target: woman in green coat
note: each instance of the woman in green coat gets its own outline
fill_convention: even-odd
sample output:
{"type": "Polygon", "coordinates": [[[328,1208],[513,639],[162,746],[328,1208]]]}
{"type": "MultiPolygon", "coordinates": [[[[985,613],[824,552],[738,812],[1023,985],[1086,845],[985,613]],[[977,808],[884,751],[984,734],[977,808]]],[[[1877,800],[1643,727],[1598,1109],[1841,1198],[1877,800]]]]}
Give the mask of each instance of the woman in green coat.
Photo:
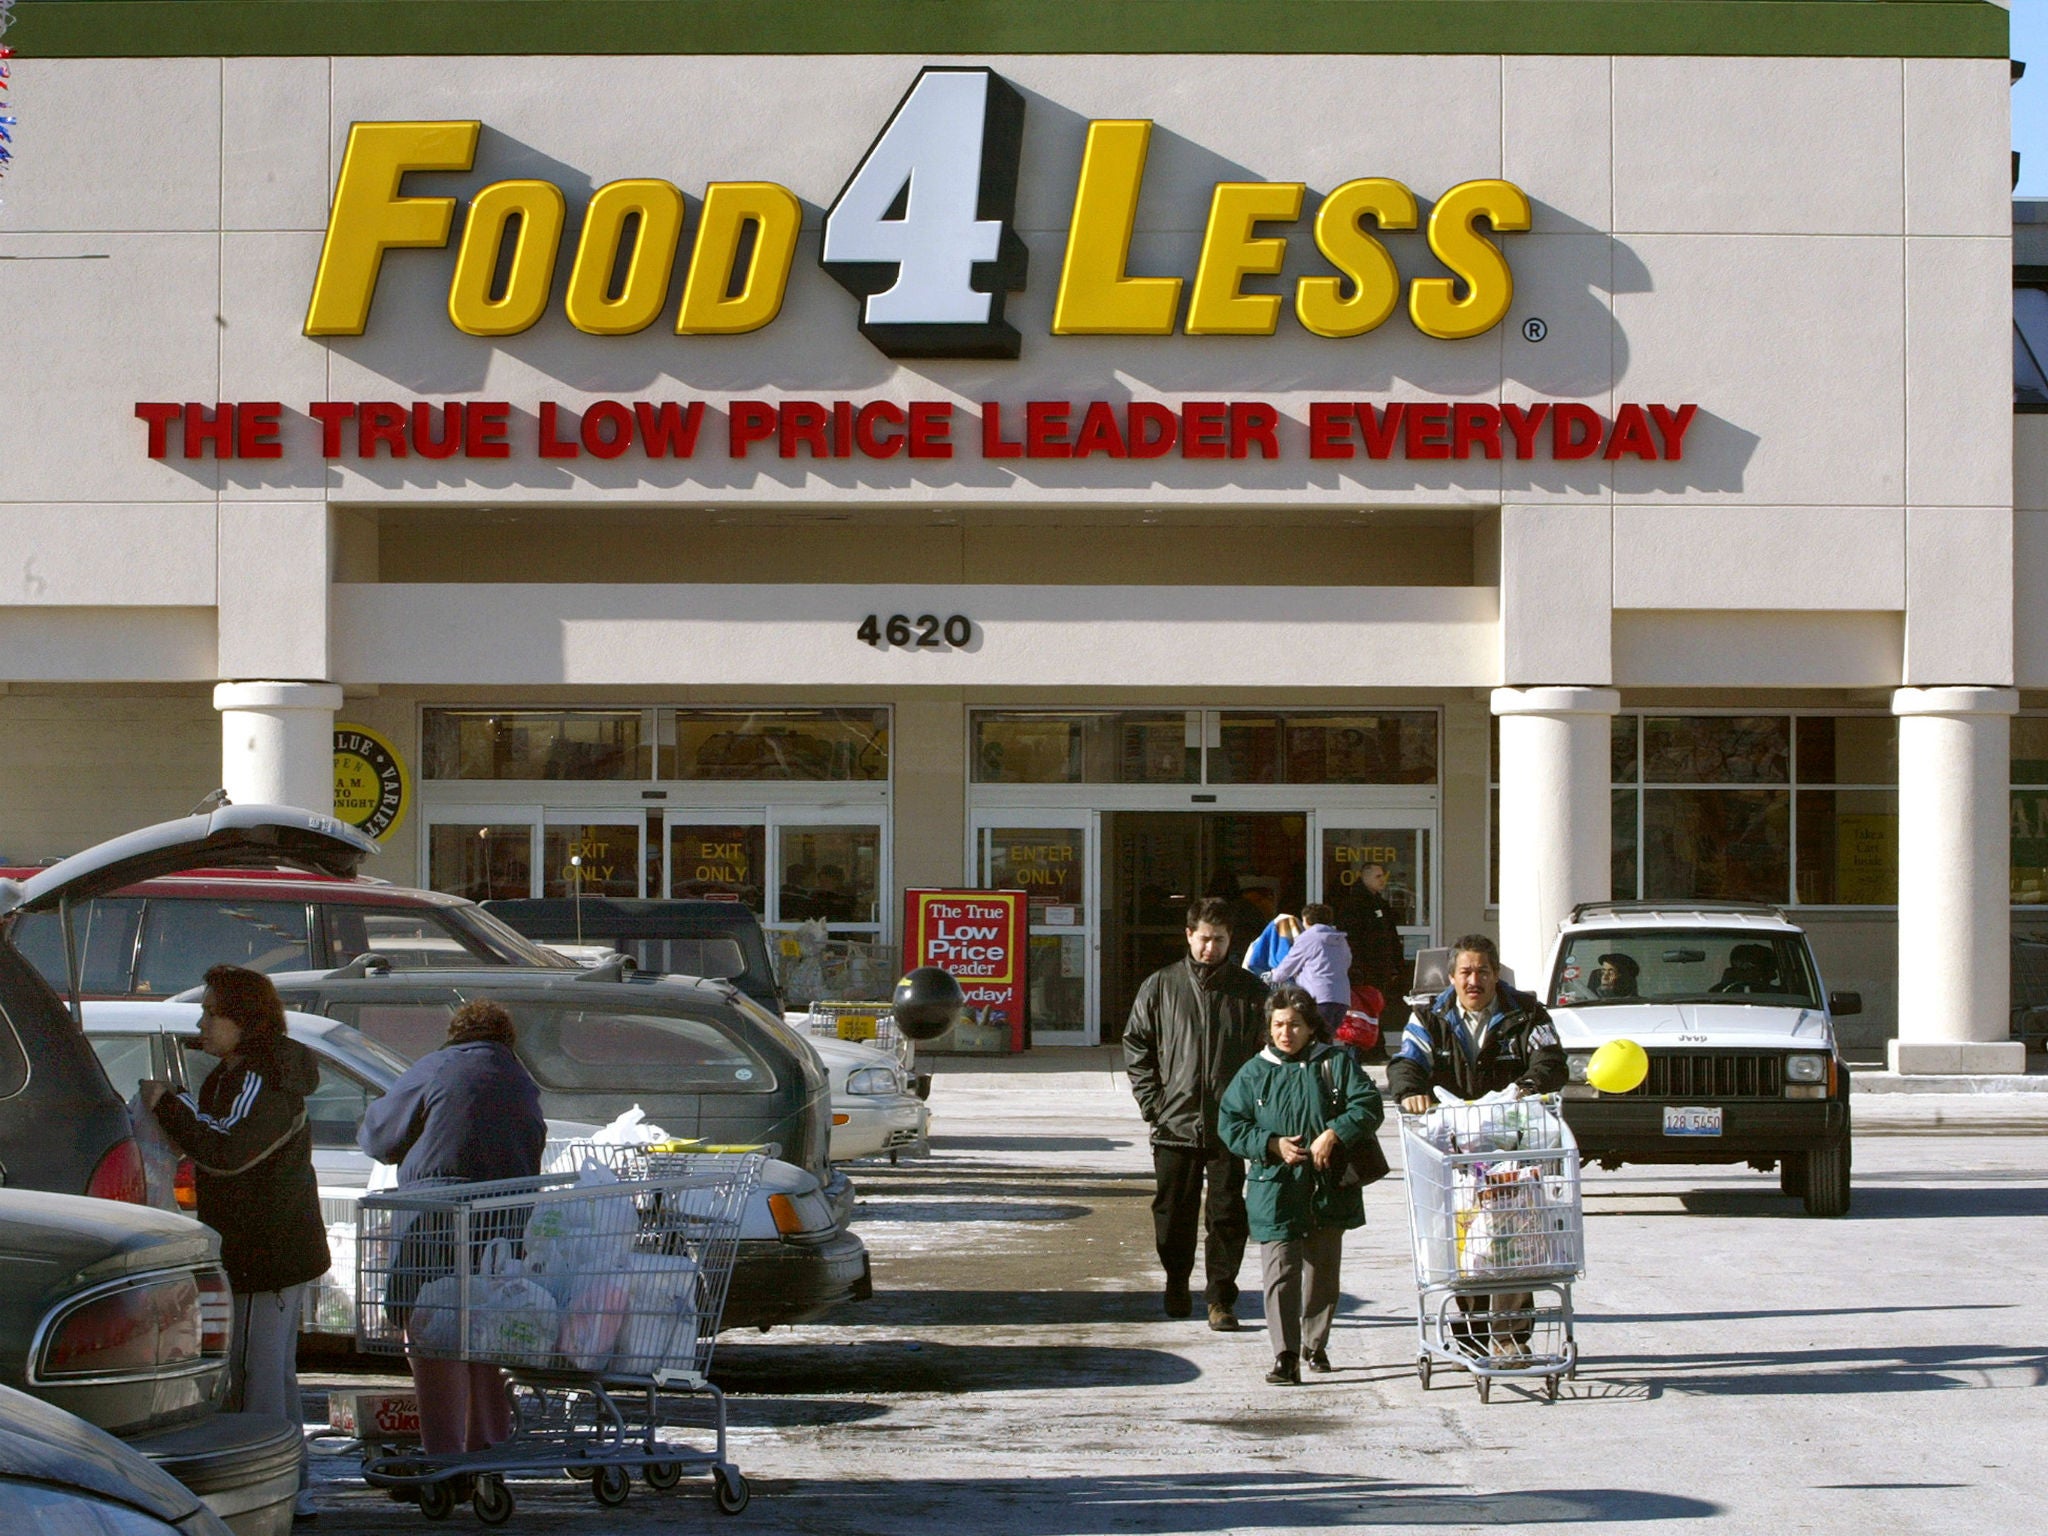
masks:
{"type": "Polygon", "coordinates": [[[1326,1345],[1337,1305],[1343,1233],[1364,1224],[1362,1189],[1340,1182],[1345,1150],[1375,1134],[1385,1115],[1379,1091],[1348,1053],[1317,1039],[1320,1013],[1313,998],[1300,987],[1282,985],[1265,1000],[1269,1044],[1239,1071],[1221,1101],[1218,1125],[1223,1142],[1249,1165],[1246,1200],[1252,1235],[1261,1242],[1266,1321],[1277,1362],[1265,1380],[1276,1385],[1299,1384],[1301,1362],[1317,1373],[1331,1370],[1326,1345]]]}

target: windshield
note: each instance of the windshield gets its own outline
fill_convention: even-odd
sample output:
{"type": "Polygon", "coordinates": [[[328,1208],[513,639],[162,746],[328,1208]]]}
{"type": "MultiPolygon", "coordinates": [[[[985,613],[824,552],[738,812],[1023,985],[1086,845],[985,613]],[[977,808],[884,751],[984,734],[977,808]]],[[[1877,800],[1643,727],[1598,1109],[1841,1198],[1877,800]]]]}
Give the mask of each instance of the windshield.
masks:
{"type": "Polygon", "coordinates": [[[1802,935],[1764,930],[1603,930],[1572,935],[1562,948],[1551,990],[1552,1004],[1575,1007],[1644,1003],[1720,1003],[1819,1008],[1818,982],[1802,935]]]}
{"type": "Polygon", "coordinates": [[[576,969],[575,963],[563,955],[531,940],[481,908],[471,905],[440,909],[441,913],[473,937],[498,963],[554,969],[576,969]]]}

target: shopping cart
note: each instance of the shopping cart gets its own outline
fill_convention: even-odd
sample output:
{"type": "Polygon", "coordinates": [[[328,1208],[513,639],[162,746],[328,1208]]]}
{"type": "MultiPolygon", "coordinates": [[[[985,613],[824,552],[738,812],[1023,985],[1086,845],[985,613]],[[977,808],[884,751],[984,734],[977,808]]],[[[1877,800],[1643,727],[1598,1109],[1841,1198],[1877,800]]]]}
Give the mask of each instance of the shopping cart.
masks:
{"type": "Polygon", "coordinates": [[[757,1154],[671,1153],[586,1143],[572,1149],[565,1171],[487,1183],[437,1185],[366,1194],[358,1205],[356,1341],[359,1350],[500,1366],[510,1374],[514,1412],[512,1437],[486,1451],[431,1455],[413,1444],[363,1444],[364,1476],[371,1485],[414,1491],[424,1515],[443,1518],[465,1494],[485,1524],[503,1524],[515,1507],[505,1477],[559,1472],[588,1479],[600,1505],[624,1503],[634,1471],[650,1489],[674,1488],[687,1470],[709,1470],[718,1507],[731,1515],[747,1505],[746,1479],[727,1458],[725,1400],[708,1373],[737,1250],[741,1216],[762,1168],[757,1154]]]}
{"type": "Polygon", "coordinates": [[[1553,1401],[1563,1379],[1577,1374],[1570,1285],[1584,1270],[1579,1151],[1554,1098],[1531,1098],[1502,1103],[1447,1105],[1422,1115],[1402,1115],[1401,1135],[1417,1288],[1418,1376],[1427,1390],[1436,1360],[1460,1367],[1472,1375],[1482,1403],[1496,1378],[1540,1380],[1553,1401]]]}

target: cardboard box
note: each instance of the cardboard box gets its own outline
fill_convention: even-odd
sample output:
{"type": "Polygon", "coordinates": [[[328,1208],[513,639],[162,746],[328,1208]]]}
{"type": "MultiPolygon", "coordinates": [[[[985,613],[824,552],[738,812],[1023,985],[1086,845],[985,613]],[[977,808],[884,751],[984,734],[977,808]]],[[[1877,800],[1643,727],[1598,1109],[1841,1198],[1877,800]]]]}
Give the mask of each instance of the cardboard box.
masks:
{"type": "Polygon", "coordinates": [[[329,1397],[329,1425],[331,1430],[370,1443],[417,1441],[420,1433],[417,1397],[412,1391],[378,1390],[333,1391],[329,1397]]]}

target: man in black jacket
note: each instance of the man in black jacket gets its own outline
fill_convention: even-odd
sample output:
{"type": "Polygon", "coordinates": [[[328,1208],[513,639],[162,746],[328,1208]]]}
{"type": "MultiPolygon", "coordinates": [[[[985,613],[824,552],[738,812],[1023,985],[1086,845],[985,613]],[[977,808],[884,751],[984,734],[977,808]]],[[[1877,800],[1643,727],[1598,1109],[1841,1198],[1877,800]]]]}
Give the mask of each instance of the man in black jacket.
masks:
{"type": "Polygon", "coordinates": [[[1199,1226],[1203,1231],[1208,1321],[1216,1331],[1235,1331],[1238,1274],[1250,1229],[1244,1203],[1245,1165],[1224,1147],[1217,1130],[1218,1107],[1225,1088],[1261,1047],[1264,984],[1227,958],[1231,944],[1228,904],[1213,896],[1192,903],[1187,916],[1188,955],[1148,977],[1138,992],[1124,1036],[1128,1080],[1150,1130],[1157,1182],[1153,1208],[1157,1251],[1166,1274],[1165,1311],[1176,1318],[1193,1311],[1189,1285],[1199,1226]]]}
{"type": "Polygon", "coordinates": [[[1368,985],[1380,991],[1385,1002],[1381,1020],[1381,1038],[1389,1055],[1396,1046],[1409,1014],[1403,994],[1407,968],[1398,915],[1386,896],[1387,873],[1384,865],[1376,862],[1358,866],[1358,877],[1339,906],[1338,925],[1345,931],[1352,953],[1351,979],[1354,986],[1368,985]]]}
{"type": "MultiPolygon", "coordinates": [[[[1420,1114],[1435,1109],[1437,1087],[1469,1102],[1511,1085],[1521,1097],[1557,1092],[1567,1081],[1567,1062],[1551,1018],[1537,997],[1500,985],[1498,952],[1491,938],[1474,934],[1458,939],[1451,954],[1450,987],[1408,1022],[1388,1068],[1388,1092],[1405,1113],[1420,1114]]],[[[1491,1325],[1459,1318],[1452,1332],[1468,1351],[1512,1358],[1523,1353],[1533,1328],[1530,1292],[1456,1297],[1467,1316],[1491,1311],[1499,1316],[1491,1325]]]]}

